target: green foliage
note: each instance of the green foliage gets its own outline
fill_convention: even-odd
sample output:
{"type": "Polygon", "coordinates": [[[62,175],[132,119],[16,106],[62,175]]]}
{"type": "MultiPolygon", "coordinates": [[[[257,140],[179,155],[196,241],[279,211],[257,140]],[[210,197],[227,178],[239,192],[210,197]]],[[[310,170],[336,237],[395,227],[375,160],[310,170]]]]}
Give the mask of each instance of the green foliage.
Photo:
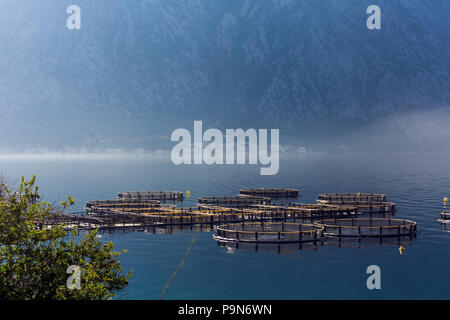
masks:
{"type": "Polygon", "coordinates": [[[20,187],[15,191],[11,191],[8,186],[3,185],[6,195],[0,202],[0,299],[108,299],[112,298],[127,285],[131,272],[122,276],[122,268],[118,259],[120,253],[114,251],[114,245],[110,242],[104,244],[96,238],[97,231],[86,233],[80,240],[75,229],[68,235],[63,226],[48,228],[42,227],[41,221],[48,219],[53,215],[60,214],[75,202],[70,195],[66,201],[60,203],[61,207],[57,209],[47,202],[41,201],[39,189],[35,184],[37,176],[33,176],[28,182],[22,177],[20,187]],[[67,289],[67,281],[70,275],[66,273],[67,268],[72,265],[79,266],[81,271],[81,289],[67,289]]]}

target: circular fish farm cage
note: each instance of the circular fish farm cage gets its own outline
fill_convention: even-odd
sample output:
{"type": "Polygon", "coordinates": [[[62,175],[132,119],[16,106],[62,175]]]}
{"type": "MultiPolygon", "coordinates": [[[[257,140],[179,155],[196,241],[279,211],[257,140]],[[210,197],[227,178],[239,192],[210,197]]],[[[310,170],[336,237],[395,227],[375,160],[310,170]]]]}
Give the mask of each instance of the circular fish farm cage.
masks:
{"type": "Polygon", "coordinates": [[[324,228],[324,234],[327,236],[352,237],[398,237],[412,235],[417,232],[417,227],[416,222],[409,220],[385,218],[345,218],[343,219],[327,219],[315,222],[314,225],[324,228]]]}
{"type": "Polygon", "coordinates": [[[213,237],[216,240],[222,242],[239,242],[262,243],[289,243],[315,241],[321,240],[323,236],[323,227],[317,226],[310,224],[291,223],[281,222],[242,222],[244,223],[239,223],[223,225],[218,227],[216,233],[213,237]]]}
{"type": "Polygon", "coordinates": [[[442,211],[440,215],[440,218],[437,220],[443,224],[450,224],[450,211],[442,211]]]}
{"type": "Polygon", "coordinates": [[[384,194],[366,193],[324,193],[319,195],[318,200],[326,201],[330,202],[335,201],[365,201],[378,202],[382,202],[386,201],[386,197],[384,194]]]}
{"type": "Polygon", "coordinates": [[[356,211],[361,214],[370,213],[395,213],[396,209],[395,208],[395,204],[391,202],[365,201],[352,201],[318,200],[318,203],[325,205],[330,204],[328,205],[341,206],[351,206],[356,207],[356,211]]]}

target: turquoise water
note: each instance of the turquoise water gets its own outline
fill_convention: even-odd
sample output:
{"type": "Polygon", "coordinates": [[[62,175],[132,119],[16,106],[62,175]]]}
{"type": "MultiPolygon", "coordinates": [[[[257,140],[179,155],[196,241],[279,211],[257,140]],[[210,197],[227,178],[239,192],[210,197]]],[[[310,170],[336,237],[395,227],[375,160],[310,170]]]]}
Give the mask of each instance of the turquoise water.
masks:
{"type": "MultiPolygon", "coordinates": [[[[212,238],[212,231],[198,232],[195,243],[183,267],[167,291],[164,299],[394,299],[449,299],[450,233],[436,221],[442,208],[442,197],[450,195],[450,158],[435,155],[413,156],[328,156],[281,159],[279,175],[261,177],[257,166],[175,166],[164,160],[0,160],[0,170],[12,178],[36,173],[45,199],[49,201],[60,201],[71,193],[78,203],[71,211],[80,211],[87,200],[114,198],[118,191],[145,190],[191,190],[191,198],[181,205],[193,205],[198,197],[210,195],[235,195],[241,188],[258,187],[280,187],[299,188],[301,195],[299,201],[312,204],[320,192],[373,192],[386,193],[389,200],[397,204],[397,217],[415,220],[420,231],[415,240],[404,240],[407,254],[399,255],[397,240],[342,243],[332,242],[325,246],[306,245],[301,249],[296,245],[259,247],[257,252],[252,245],[238,248],[218,246],[212,238]],[[368,290],[366,286],[366,268],[374,264],[381,267],[381,290],[368,290]]],[[[195,232],[189,229],[166,234],[156,234],[144,232],[103,234],[101,240],[112,240],[118,249],[129,250],[121,259],[125,270],[133,270],[134,274],[128,287],[119,298],[124,299],[158,299],[164,287],[184,256],[195,232]]]]}

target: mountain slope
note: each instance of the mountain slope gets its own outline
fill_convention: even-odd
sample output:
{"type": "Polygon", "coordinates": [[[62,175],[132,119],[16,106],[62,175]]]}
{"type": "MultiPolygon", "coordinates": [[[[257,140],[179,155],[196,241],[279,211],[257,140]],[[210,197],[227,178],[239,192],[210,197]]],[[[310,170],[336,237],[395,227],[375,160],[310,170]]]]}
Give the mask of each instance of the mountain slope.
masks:
{"type": "Polygon", "coordinates": [[[331,122],[331,132],[338,131],[354,123],[366,124],[386,116],[449,107],[450,61],[449,20],[450,2],[441,0],[425,1],[414,0],[376,1],[382,10],[382,30],[367,30],[366,25],[368,1],[256,0],[179,0],[175,1],[149,0],[96,2],[85,0],[76,1],[82,11],[82,30],[65,29],[66,9],[70,1],[21,1],[4,0],[0,5],[0,39],[3,49],[0,53],[0,108],[3,115],[1,134],[6,138],[1,145],[58,147],[89,144],[103,146],[128,145],[132,139],[136,145],[152,145],[154,136],[171,134],[168,129],[188,124],[195,119],[207,121],[208,126],[225,127],[249,126],[280,127],[286,132],[316,134],[331,122]]]}

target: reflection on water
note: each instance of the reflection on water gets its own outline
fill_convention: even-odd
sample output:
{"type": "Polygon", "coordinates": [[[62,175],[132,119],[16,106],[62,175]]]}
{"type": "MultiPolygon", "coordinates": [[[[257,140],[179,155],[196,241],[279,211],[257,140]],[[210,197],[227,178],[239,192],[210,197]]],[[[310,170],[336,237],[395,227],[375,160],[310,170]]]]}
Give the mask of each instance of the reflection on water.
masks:
{"type": "Polygon", "coordinates": [[[311,242],[295,243],[286,243],[282,244],[270,243],[257,243],[235,242],[225,242],[217,241],[217,246],[226,248],[228,253],[233,253],[237,250],[251,251],[268,253],[289,254],[299,254],[301,250],[318,250],[322,244],[322,241],[311,242]]]}

